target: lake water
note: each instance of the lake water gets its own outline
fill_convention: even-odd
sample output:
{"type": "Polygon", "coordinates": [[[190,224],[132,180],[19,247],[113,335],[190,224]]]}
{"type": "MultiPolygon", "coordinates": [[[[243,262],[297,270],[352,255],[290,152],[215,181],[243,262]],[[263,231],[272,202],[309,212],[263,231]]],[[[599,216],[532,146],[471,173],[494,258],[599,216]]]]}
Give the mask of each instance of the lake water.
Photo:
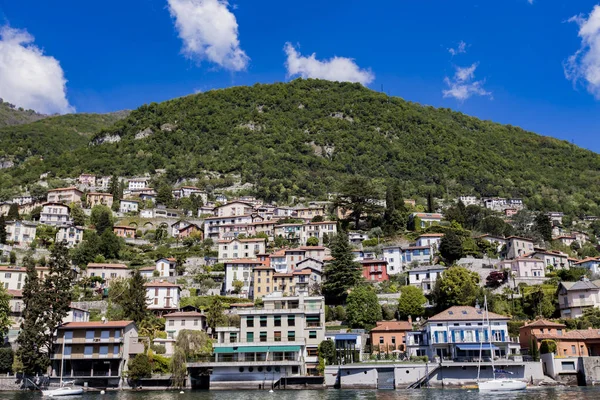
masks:
{"type": "MultiPolygon", "coordinates": [[[[96,392],[91,392],[81,396],[64,399],[95,400],[232,400],[366,400],[475,400],[479,399],[490,400],[500,399],[505,400],[600,400],[600,387],[574,387],[560,388],[534,388],[521,392],[481,394],[476,390],[444,389],[403,390],[337,390],[333,389],[325,390],[278,390],[273,393],[265,391],[193,391],[187,390],[181,395],[178,391],[144,392],[109,392],[103,396],[96,392]]],[[[41,400],[43,396],[38,392],[0,392],[0,400],[41,400]]]]}

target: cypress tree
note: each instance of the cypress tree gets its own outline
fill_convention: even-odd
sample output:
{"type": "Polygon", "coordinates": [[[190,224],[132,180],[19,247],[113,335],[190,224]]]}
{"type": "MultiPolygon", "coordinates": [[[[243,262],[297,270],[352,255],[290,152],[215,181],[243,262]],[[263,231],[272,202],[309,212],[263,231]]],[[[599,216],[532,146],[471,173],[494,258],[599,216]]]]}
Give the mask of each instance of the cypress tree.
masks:
{"type": "Polygon", "coordinates": [[[26,275],[25,284],[23,288],[23,300],[24,304],[23,317],[17,342],[19,346],[17,350],[17,357],[22,361],[23,367],[23,372],[27,374],[34,374],[38,372],[44,372],[50,363],[49,356],[43,349],[45,341],[44,332],[45,328],[44,323],[44,317],[49,305],[48,299],[41,290],[41,284],[35,266],[34,260],[27,256],[24,260],[26,267],[26,275]]]}
{"type": "Polygon", "coordinates": [[[349,243],[347,234],[342,231],[335,236],[331,243],[331,253],[333,260],[325,266],[324,273],[327,279],[323,284],[322,288],[328,304],[340,304],[344,302],[346,298],[348,290],[358,285],[362,280],[362,268],[360,264],[354,260],[351,247],[349,243]]]}
{"type": "Polygon", "coordinates": [[[15,203],[14,203],[10,205],[7,216],[7,219],[11,221],[16,221],[21,219],[19,213],[18,205],[15,203]]]}
{"type": "Polygon", "coordinates": [[[146,293],[145,282],[138,269],[136,270],[133,276],[129,281],[129,290],[126,295],[122,304],[124,317],[129,320],[132,320],[139,324],[142,321],[148,316],[146,293]]]}
{"type": "Polygon", "coordinates": [[[6,244],[7,238],[6,224],[4,215],[0,215],[0,244],[6,244]]]}

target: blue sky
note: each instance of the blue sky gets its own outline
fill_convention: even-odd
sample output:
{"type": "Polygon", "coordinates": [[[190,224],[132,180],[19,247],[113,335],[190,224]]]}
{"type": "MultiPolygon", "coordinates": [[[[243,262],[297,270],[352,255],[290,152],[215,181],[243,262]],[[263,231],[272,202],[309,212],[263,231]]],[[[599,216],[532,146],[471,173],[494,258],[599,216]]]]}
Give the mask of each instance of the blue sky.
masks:
{"type": "Polygon", "coordinates": [[[227,86],[284,81],[303,76],[359,81],[370,87],[414,102],[459,110],[470,115],[518,126],[535,132],[575,142],[579,146],[600,152],[600,11],[599,0],[478,0],[362,1],[342,0],[292,2],[279,0],[175,0],[117,0],[90,1],[0,0],[0,25],[4,25],[0,42],[0,97],[18,105],[47,112],[103,112],[136,108],[142,104],[227,86]]]}

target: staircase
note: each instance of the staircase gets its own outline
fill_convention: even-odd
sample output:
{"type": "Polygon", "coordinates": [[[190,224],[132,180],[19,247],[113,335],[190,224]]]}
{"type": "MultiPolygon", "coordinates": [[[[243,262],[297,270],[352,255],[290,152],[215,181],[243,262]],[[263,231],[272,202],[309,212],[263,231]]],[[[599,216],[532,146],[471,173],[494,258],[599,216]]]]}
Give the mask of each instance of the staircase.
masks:
{"type": "Polygon", "coordinates": [[[439,364],[434,367],[430,369],[428,364],[426,364],[426,370],[425,375],[415,382],[414,382],[407,387],[407,389],[414,389],[423,387],[424,384],[428,383],[429,380],[432,374],[433,374],[441,367],[439,364]]]}

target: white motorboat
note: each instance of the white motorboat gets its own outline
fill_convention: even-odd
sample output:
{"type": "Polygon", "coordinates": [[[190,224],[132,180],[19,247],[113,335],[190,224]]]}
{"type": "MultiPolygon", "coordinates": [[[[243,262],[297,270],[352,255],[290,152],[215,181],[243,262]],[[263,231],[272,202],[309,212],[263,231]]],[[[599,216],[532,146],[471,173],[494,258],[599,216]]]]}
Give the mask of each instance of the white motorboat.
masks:
{"type": "Polygon", "coordinates": [[[479,391],[514,391],[525,390],[527,386],[525,382],[517,380],[511,379],[494,379],[492,380],[479,382],[478,385],[479,391]]]}
{"type": "Polygon", "coordinates": [[[516,391],[525,390],[527,386],[526,382],[514,379],[506,378],[497,378],[497,374],[503,376],[512,375],[512,372],[501,370],[496,370],[494,364],[494,358],[492,340],[491,342],[492,335],[489,318],[488,306],[487,301],[487,297],[485,297],[484,302],[483,327],[487,330],[486,334],[489,339],[489,348],[491,353],[491,357],[493,379],[486,381],[480,381],[480,375],[483,346],[483,341],[480,340],[480,350],[478,364],[478,374],[477,379],[479,391],[487,392],[500,391],[516,391]]]}
{"type": "Polygon", "coordinates": [[[83,392],[83,388],[75,386],[64,386],[54,389],[42,390],[43,396],[52,397],[57,397],[70,396],[81,395],[83,392]]]}

